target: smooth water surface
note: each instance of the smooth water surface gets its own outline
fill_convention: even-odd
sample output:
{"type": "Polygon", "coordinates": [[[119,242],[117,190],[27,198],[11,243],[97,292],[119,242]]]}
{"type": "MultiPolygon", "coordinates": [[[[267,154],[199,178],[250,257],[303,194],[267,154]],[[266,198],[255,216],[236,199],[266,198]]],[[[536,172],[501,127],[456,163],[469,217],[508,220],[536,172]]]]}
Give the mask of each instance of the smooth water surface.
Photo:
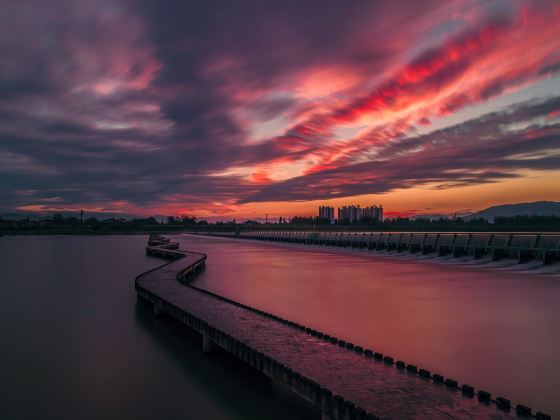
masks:
{"type": "Polygon", "coordinates": [[[320,414],[299,399],[228,355],[202,356],[200,336],[170,318],[154,318],[151,305],[137,302],[134,290],[134,277],[144,271],[159,265],[164,261],[144,256],[147,236],[60,237],[0,237],[0,419],[269,419],[273,420],[319,418],[320,414]]]}
{"type": "Polygon", "coordinates": [[[381,352],[459,381],[510,399],[515,403],[522,403],[557,417],[560,413],[560,276],[455,265],[376,256],[370,253],[347,250],[337,251],[288,244],[185,235],[173,237],[180,241],[182,249],[208,253],[207,269],[193,281],[198,286],[346,340],[381,352]]]}

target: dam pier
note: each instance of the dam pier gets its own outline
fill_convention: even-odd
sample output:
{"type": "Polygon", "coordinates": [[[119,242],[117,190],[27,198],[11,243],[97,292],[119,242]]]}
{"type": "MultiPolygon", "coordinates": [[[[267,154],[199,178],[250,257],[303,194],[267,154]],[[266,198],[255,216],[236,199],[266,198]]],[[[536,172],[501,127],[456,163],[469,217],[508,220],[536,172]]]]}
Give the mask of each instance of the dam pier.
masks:
{"type": "Polygon", "coordinates": [[[443,257],[498,261],[507,258],[514,259],[518,263],[522,264],[531,261],[536,261],[543,265],[549,265],[556,262],[560,262],[560,234],[556,233],[544,234],[520,233],[479,233],[393,232],[322,232],[257,230],[255,231],[227,232],[212,233],[213,236],[223,236],[247,239],[273,241],[330,247],[342,247],[364,249],[372,251],[418,254],[443,257]]]}
{"type": "Polygon", "coordinates": [[[516,418],[550,419],[547,414],[533,410],[524,404],[513,402],[503,396],[495,396],[489,392],[427,370],[394,357],[338,338],[204,290],[190,284],[190,280],[205,267],[208,258],[204,254],[182,251],[177,244],[162,236],[151,236],[146,250],[147,254],[169,260],[166,264],[142,274],[136,278],[135,286],[139,299],[152,303],[155,315],[164,315],[173,317],[202,335],[202,352],[210,354],[217,351],[226,351],[307,401],[320,411],[324,420],[353,420],[387,418],[493,418],[497,419],[516,418]]]}

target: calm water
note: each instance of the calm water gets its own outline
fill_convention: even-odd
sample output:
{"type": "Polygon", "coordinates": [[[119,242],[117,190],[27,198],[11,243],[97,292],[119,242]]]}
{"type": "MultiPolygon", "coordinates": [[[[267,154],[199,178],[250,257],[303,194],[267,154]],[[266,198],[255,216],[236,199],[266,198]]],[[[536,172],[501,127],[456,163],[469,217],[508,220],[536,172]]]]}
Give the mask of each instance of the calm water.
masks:
{"type": "Polygon", "coordinates": [[[321,418],[319,414],[298,399],[228,355],[201,356],[201,338],[170,318],[153,318],[150,305],[137,304],[133,286],[133,278],[141,272],[161,264],[161,260],[146,257],[144,249],[147,239],[143,236],[114,236],[110,237],[0,237],[0,419],[13,419],[289,419],[321,418]]]}
{"type": "Polygon", "coordinates": [[[316,250],[293,245],[184,235],[175,237],[180,240],[182,249],[208,253],[207,269],[193,282],[199,286],[347,340],[373,349],[491,392],[558,417],[560,411],[560,276],[443,264],[427,261],[410,261],[346,251],[316,250]]]}
{"type": "MultiPolygon", "coordinates": [[[[145,236],[116,236],[108,237],[0,237],[0,329],[2,336],[0,351],[0,418],[147,418],[248,419],[320,418],[309,406],[227,355],[205,357],[200,354],[200,337],[169,318],[154,319],[150,307],[136,302],[133,283],[134,276],[163,262],[144,256],[145,236]]],[[[439,264],[427,261],[406,261],[348,252],[316,250],[288,245],[179,235],[183,249],[205,252],[209,255],[207,268],[194,283],[224,295],[453,378],[559,416],[560,363],[560,277],[439,264]]]]}

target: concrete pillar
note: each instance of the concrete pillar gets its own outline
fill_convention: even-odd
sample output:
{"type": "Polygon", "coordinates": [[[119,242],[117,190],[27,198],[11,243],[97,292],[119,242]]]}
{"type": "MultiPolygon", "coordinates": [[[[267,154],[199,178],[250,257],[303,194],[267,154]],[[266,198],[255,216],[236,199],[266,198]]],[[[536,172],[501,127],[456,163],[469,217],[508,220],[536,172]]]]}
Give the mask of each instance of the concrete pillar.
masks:
{"type": "Polygon", "coordinates": [[[154,316],[158,317],[162,315],[163,313],[162,309],[156,304],[158,303],[154,303],[154,316]]]}
{"type": "Polygon", "coordinates": [[[219,346],[216,345],[207,335],[203,335],[203,344],[202,348],[203,350],[203,354],[210,354],[215,352],[219,350],[219,346]]]}

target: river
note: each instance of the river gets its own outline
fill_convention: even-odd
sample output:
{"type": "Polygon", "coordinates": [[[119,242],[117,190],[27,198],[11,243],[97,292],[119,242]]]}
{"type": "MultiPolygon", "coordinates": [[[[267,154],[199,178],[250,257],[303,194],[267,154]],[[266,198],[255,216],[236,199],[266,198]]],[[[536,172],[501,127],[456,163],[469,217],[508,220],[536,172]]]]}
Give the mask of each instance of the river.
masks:
{"type": "Polygon", "coordinates": [[[68,236],[12,237],[0,237],[0,333],[0,418],[5,419],[225,419],[269,419],[274,420],[320,418],[319,414],[307,404],[229,355],[202,356],[200,337],[169,317],[154,318],[150,304],[137,303],[134,287],[134,277],[144,271],[162,264],[162,260],[145,256],[146,236],[68,236]]]}
{"type": "MultiPolygon", "coordinates": [[[[200,337],[170,318],[153,318],[150,306],[136,301],[132,280],[140,273],[163,263],[145,255],[146,236],[0,237],[0,292],[2,344],[0,348],[0,412],[3,418],[100,418],[293,419],[320,418],[319,412],[228,355],[205,357],[200,352],[200,337]]],[[[560,403],[557,397],[560,386],[560,276],[384,257],[361,251],[316,249],[297,245],[183,235],[175,235],[182,249],[208,253],[207,269],[194,279],[195,285],[294,321],[469,384],[559,417],[560,403]]]]}
{"type": "Polygon", "coordinates": [[[321,248],[281,243],[183,235],[173,237],[180,241],[182,249],[208,253],[207,269],[193,281],[198,286],[329,334],[383,353],[473,386],[558,417],[560,413],[560,287],[560,276],[504,269],[494,269],[378,256],[370,252],[321,248]]]}

